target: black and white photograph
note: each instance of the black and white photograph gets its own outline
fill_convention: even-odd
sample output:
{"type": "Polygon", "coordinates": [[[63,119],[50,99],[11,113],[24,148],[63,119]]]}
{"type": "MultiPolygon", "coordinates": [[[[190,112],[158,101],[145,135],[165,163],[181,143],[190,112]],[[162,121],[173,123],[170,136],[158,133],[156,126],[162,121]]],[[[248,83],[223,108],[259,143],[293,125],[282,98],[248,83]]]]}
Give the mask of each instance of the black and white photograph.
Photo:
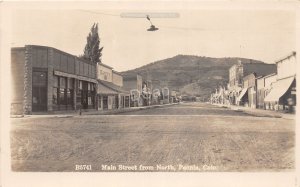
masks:
{"type": "MultiPolygon", "coordinates": [[[[54,174],[82,176],[87,175],[108,176],[137,174],[144,177],[156,175],[193,176],[226,174],[267,173],[292,175],[292,180],[279,182],[278,186],[298,186],[296,150],[297,75],[299,39],[299,2],[255,4],[222,3],[216,4],[189,2],[121,2],[61,3],[28,3],[2,4],[1,25],[1,112],[8,114],[7,121],[1,128],[1,134],[6,134],[1,141],[1,160],[7,154],[6,162],[12,175],[33,175],[41,173],[43,177],[54,174]],[[4,109],[3,103],[9,106],[4,109]]],[[[157,183],[150,186],[175,186],[165,183],[157,183]]],[[[195,183],[186,183],[179,186],[200,186],[195,183]]],[[[222,186],[235,186],[235,182],[223,183],[222,186]]],[[[56,182],[56,186],[77,186],[56,182]]],[[[264,178],[263,182],[272,182],[272,178],[264,178]]],[[[237,186],[248,186],[239,181],[237,186]]],[[[105,186],[127,186],[110,184],[105,186]]],[[[19,186],[27,183],[18,181],[19,186]]],[[[140,182],[138,186],[148,186],[140,182]]]]}

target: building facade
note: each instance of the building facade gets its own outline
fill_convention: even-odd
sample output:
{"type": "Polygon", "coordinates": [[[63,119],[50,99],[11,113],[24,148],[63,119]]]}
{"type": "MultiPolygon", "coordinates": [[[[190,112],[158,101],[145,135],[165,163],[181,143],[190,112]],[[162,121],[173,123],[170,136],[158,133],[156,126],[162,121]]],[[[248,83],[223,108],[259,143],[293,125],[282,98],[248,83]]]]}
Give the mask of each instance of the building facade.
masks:
{"type": "Polygon", "coordinates": [[[257,83],[257,108],[264,109],[269,109],[269,106],[265,104],[264,100],[266,96],[267,96],[271,89],[272,84],[275,82],[276,82],[277,75],[278,74],[274,73],[269,75],[259,77],[256,79],[257,83]]]}
{"type": "Polygon", "coordinates": [[[256,108],[256,73],[251,73],[243,78],[243,88],[241,93],[238,98],[239,105],[242,105],[247,107],[256,108]]]}
{"type": "Polygon", "coordinates": [[[142,96],[143,86],[143,79],[141,75],[136,74],[134,75],[129,75],[123,76],[123,87],[125,90],[130,92],[130,106],[142,106],[143,104],[143,100],[141,94],[142,96]]]}
{"type": "Polygon", "coordinates": [[[248,63],[243,63],[240,61],[238,61],[237,64],[233,65],[229,70],[229,75],[228,92],[229,100],[230,104],[237,104],[241,103],[241,99],[240,94],[244,95],[246,91],[247,90],[243,88],[243,85],[244,77],[254,72],[257,76],[262,76],[267,75],[272,73],[276,73],[276,65],[274,64],[256,63],[246,62],[248,63]]]}
{"type": "Polygon", "coordinates": [[[11,114],[32,114],[32,112],[48,112],[64,110],[95,109],[97,80],[96,79],[96,65],[75,56],[51,47],[31,45],[26,45],[25,47],[15,48],[11,48],[11,71],[13,84],[12,85],[13,93],[11,105],[11,114]]]}
{"type": "Polygon", "coordinates": [[[291,112],[295,111],[296,107],[296,75],[297,65],[296,52],[292,52],[292,53],[281,59],[276,62],[277,68],[277,73],[276,82],[273,83],[271,87],[270,91],[264,100],[265,104],[271,109],[276,110],[288,110],[291,112]]]}
{"type": "Polygon", "coordinates": [[[97,81],[98,85],[97,94],[97,109],[100,110],[107,110],[125,108],[130,107],[130,96],[129,92],[125,90],[122,88],[123,84],[123,78],[120,73],[117,72],[113,70],[113,68],[109,66],[102,63],[97,64],[97,81]]]}

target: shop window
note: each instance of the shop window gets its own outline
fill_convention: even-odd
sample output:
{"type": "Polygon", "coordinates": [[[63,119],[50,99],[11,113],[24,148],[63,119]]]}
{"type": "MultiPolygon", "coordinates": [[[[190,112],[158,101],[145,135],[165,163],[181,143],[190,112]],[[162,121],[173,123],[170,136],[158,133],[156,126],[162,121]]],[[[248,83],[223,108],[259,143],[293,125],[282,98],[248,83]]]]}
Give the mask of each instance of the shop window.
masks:
{"type": "Polygon", "coordinates": [[[58,78],[59,80],[58,76],[55,76],[54,74],[53,79],[53,87],[59,88],[58,87],[58,78]]]}
{"type": "Polygon", "coordinates": [[[103,108],[104,110],[108,109],[108,96],[103,96],[103,108]]]}
{"type": "Polygon", "coordinates": [[[62,105],[66,105],[67,101],[66,103],[65,90],[66,89],[60,88],[59,96],[60,100],[59,98],[60,103],[58,104],[62,105]]]}
{"type": "Polygon", "coordinates": [[[53,76],[53,97],[52,101],[53,105],[57,105],[58,103],[58,89],[59,87],[58,82],[58,78],[59,80],[58,76],[53,76]]]}
{"type": "Polygon", "coordinates": [[[78,89],[81,90],[82,90],[82,81],[78,81],[78,89]]]}
{"type": "Polygon", "coordinates": [[[68,89],[74,89],[74,85],[73,87],[74,84],[74,80],[72,78],[68,78],[68,89]]]}
{"type": "Polygon", "coordinates": [[[55,88],[54,86],[53,91],[53,98],[52,103],[55,105],[59,104],[58,103],[58,95],[57,91],[58,93],[58,88],[55,88]]]}
{"type": "Polygon", "coordinates": [[[67,89],[67,105],[72,107],[73,105],[73,92],[74,94],[73,90],[69,89],[67,89]]]}
{"type": "Polygon", "coordinates": [[[59,79],[60,85],[58,86],[62,89],[66,89],[66,78],[64,77],[60,77],[59,79]]]}
{"type": "Polygon", "coordinates": [[[70,78],[68,78],[67,83],[68,81],[68,86],[67,84],[68,89],[66,90],[67,94],[66,93],[67,99],[67,104],[70,109],[73,109],[73,106],[74,102],[73,104],[74,99],[73,101],[74,91],[74,79],[70,78]]]}
{"type": "Polygon", "coordinates": [[[101,108],[102,107],[101,102],[102,97],[100,96],[98,96],[98,108],[101,108]]]}

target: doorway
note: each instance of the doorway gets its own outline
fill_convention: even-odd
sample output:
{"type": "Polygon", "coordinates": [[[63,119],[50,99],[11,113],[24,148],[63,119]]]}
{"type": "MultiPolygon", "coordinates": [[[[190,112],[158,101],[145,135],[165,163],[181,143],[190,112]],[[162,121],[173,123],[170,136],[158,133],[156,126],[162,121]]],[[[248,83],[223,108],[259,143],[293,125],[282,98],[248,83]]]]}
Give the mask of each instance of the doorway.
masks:
{"type": "Polygon", "coordinates": [[[41,71],[33,71],[32,82],[32,111],[35,112],[42,111],[46,111],[47,109],[47,72],[41,71]]]}

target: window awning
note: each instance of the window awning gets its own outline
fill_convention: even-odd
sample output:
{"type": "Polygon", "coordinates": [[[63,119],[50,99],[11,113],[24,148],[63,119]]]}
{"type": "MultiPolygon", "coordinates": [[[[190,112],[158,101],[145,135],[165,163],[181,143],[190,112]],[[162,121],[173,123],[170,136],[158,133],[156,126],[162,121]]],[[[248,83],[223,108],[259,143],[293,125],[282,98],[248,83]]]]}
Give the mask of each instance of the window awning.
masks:
{"type": "Polygon", "coordinates": [[[243,88],[237,99],[237,101],[240,101],[247,92],[248,88],[243,88]]]}
{"type": "Polygon", "coordinates": [[[288,78],[279,80],[273,84],[272,88],[269,94],[265,97],[264,101],[267,102],[272,102],[279,101],[280,97],[281,97],[286,93],[293,82],[295,78],[296,77],[290,77],[288,78]]]}
{"type": "Polygon", "coordinates": [[[117,94],[119,93],[114,90],[100,83],[98,83],[97,92],[97,94],[106,95],[119,95],[117,94]]]}
{"type": "Polygon", "coordinates": [[[65,77],[78,79],[84,81],[90,82],[97,83],[97,80],[95,79],[90,78],[77,75],[67,73],[58,71],[55,70],[54,73],[54,75],[61,76],[65,77]]]}
{"type": "Polygon", "coordinates": [[[121,87],[114,84],[110,82],[98,80],[98,86],[97,93],[100,94],[111,94],[115,95],[118,94],[125,95],[129,95],[131,94],[127,91],[126,91],[121,87]]]}

